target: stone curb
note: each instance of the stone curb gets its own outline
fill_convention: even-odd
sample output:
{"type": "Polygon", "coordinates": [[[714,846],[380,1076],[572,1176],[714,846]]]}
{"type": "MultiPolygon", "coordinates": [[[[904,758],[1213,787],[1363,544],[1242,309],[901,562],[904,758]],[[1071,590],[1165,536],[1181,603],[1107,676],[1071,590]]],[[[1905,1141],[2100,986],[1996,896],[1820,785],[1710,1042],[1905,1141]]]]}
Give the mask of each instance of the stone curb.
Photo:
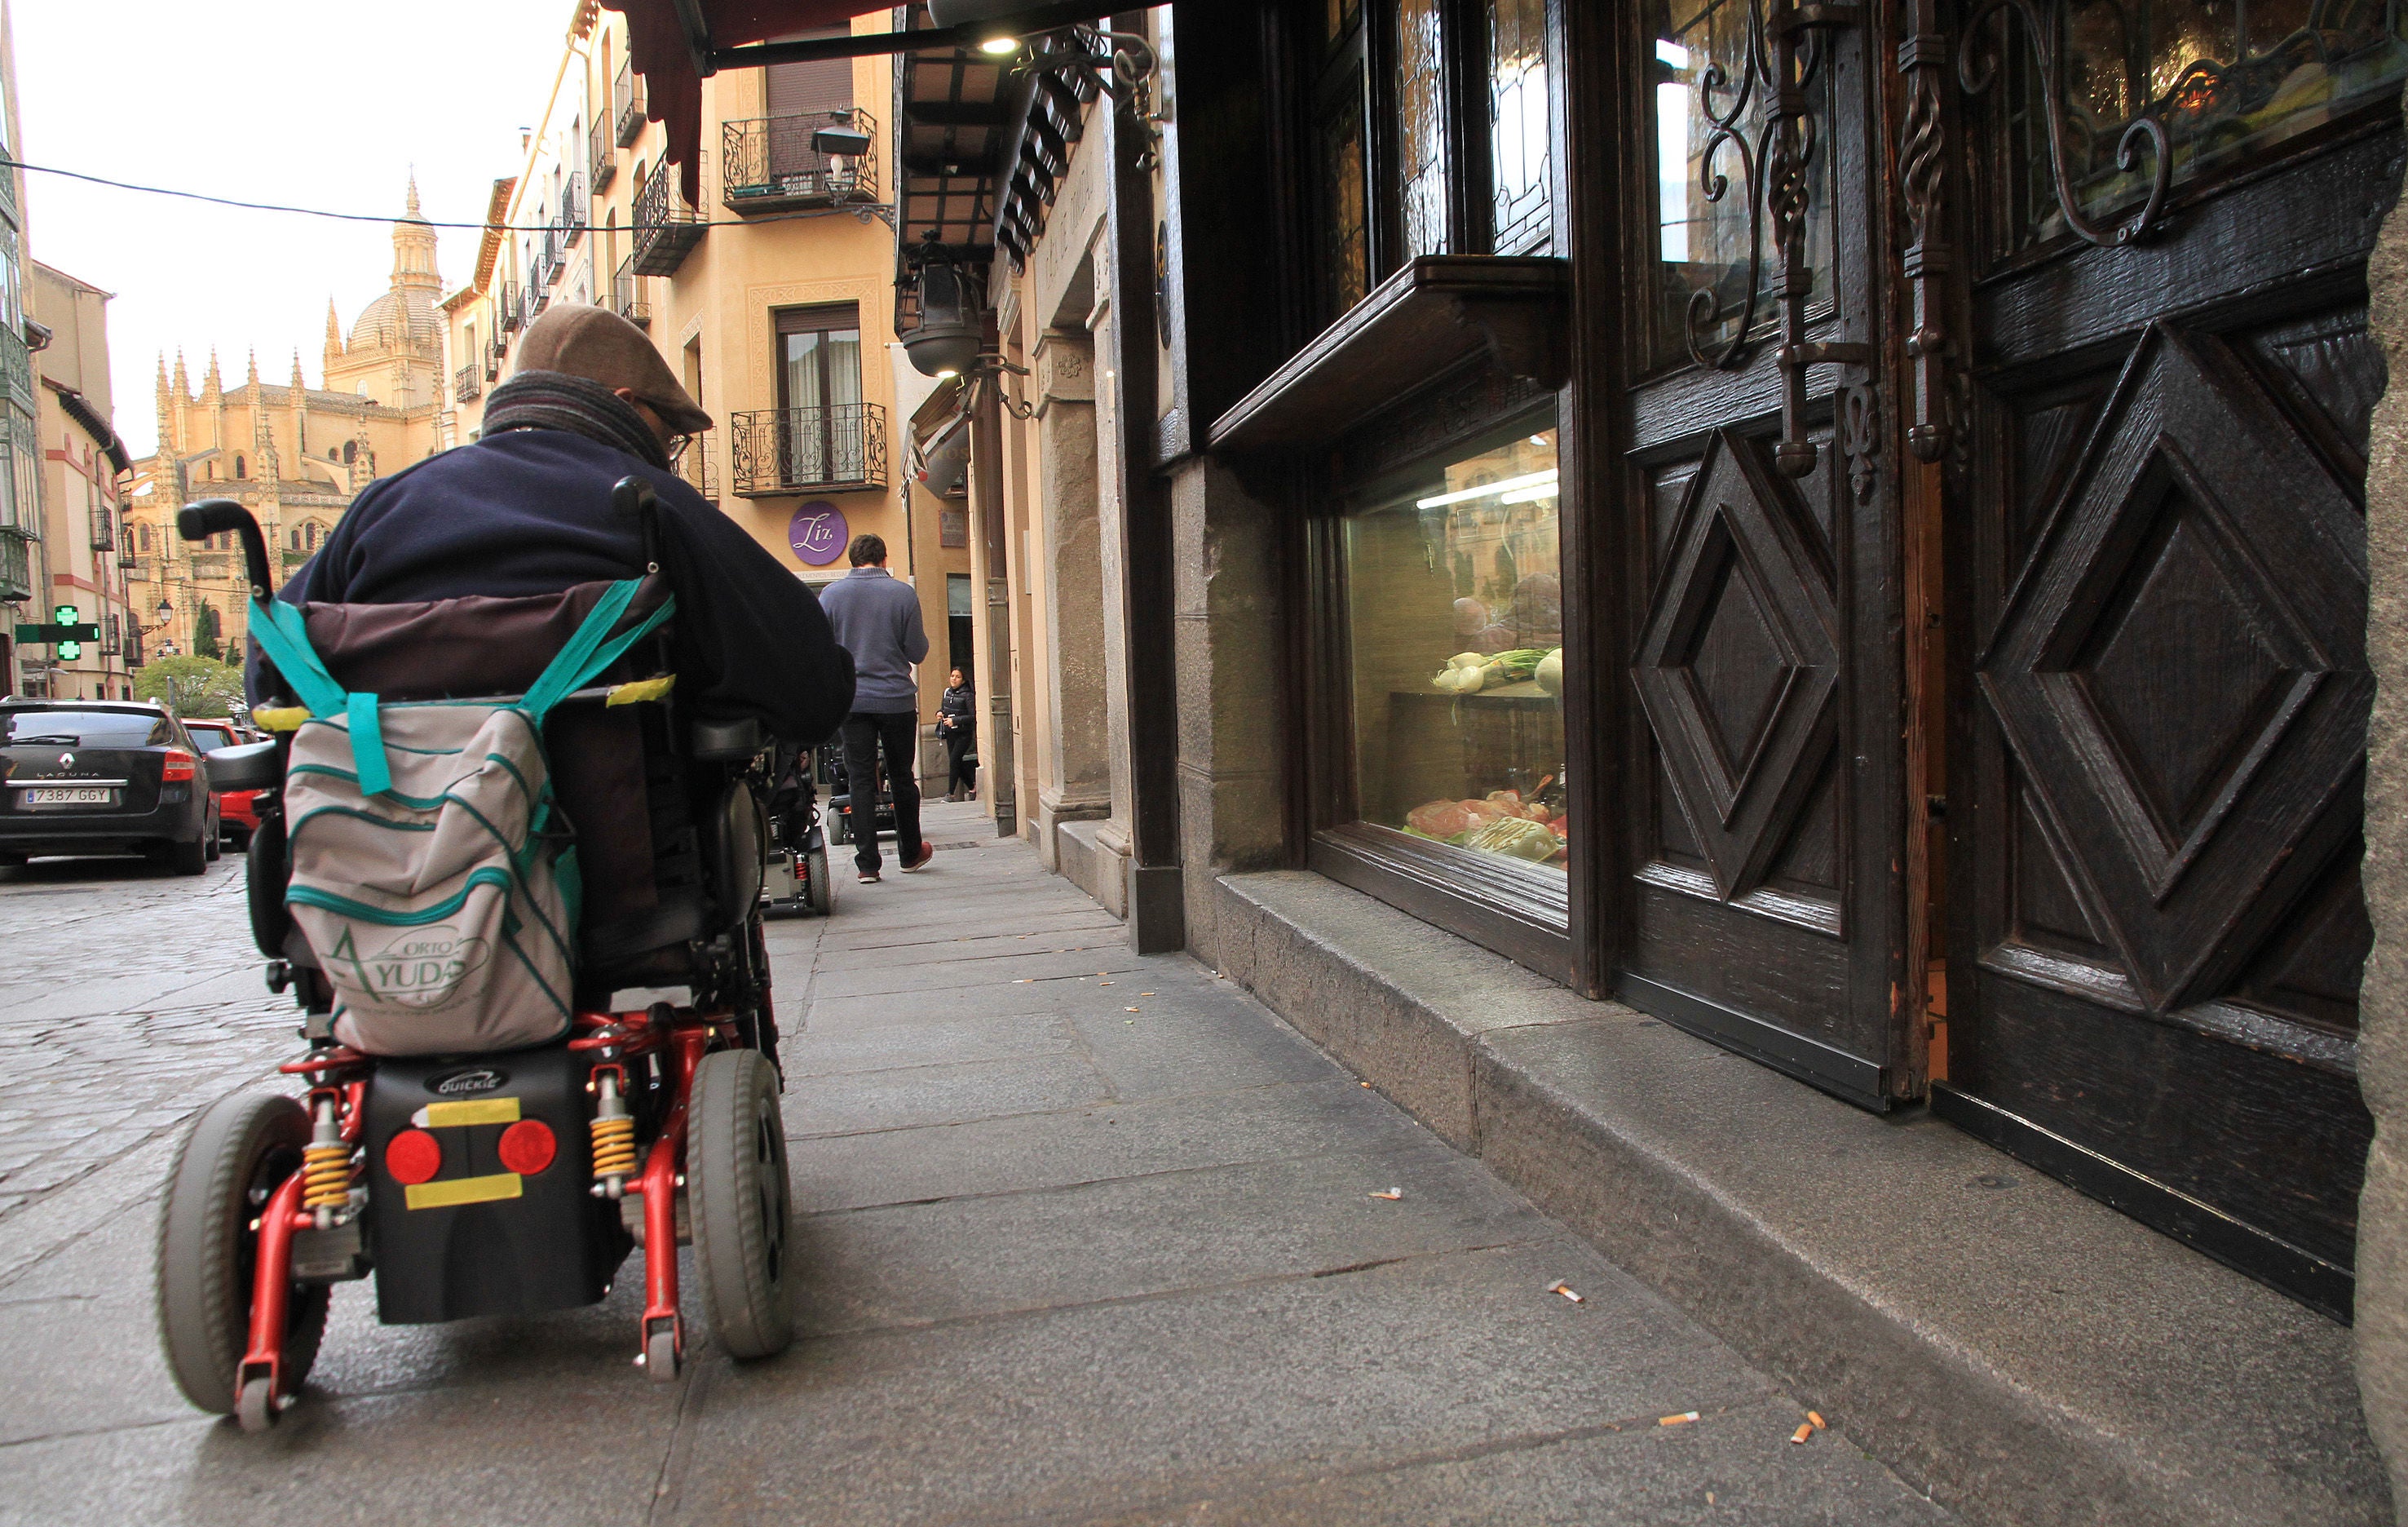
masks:
{"type": "Polygon", "coordinates": [[[2386,1483],[2358,1408],[2347,1332],[1924,1116],[1879,1119],[1614,1002],[1595,1002],[1323,877],[1285,872],[1224,876],[1214,886],[1222,970],[1323,1048],[1770,1373],[1912,1483],[1975,1522],[2028,1524],[2381,1524],[2392,1521],[2386,1483]],[[1967,1187],[1988,1179],[2013,1184],[2013,1193],[1967,1187]]]}

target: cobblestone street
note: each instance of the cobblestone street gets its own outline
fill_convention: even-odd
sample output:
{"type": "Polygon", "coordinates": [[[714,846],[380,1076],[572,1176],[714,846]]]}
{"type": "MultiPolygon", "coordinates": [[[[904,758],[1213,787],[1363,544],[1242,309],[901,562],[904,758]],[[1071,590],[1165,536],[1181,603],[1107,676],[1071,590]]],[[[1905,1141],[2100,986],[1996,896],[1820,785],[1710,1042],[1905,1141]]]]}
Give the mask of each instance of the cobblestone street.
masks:
{"type": "Polygon", "coordinates": [[[677,1385],[655,1389],[630,1364],[641,1280],[624,1275],[604,1305],[534,1319],[380,1328],[366,1285],[341,1287],[308,1393],[274,1433],[251,1438],[183,1405],[158,1358],[150,1308],[156,1196],[180,1123],[219,1094],[259,1080],[293,1047],[291,1010],[260,989],[233,860],[194,882],[94,861],[0,872],[14,966],[0,1009],[16,1073],[0,1103],[0,1349],[12,1380],[0,1408],[0,1522],[660,1522],[1940,1523],[1952,1520],[1830,1430],[1793,1446],[1803,1410],[1770,1379],[1348,1074],[1213,972],[1182,957],[1134,958],[1115,924],[1013,843],[982,842],[971,808],[936,808],[928,832],[943,850],[928,875],[839,889],[836,918],[773,923],[803,1265],[800,1340],[783,1358],[736,1365],[698,1329],[694,1364],[677,1385]]]}

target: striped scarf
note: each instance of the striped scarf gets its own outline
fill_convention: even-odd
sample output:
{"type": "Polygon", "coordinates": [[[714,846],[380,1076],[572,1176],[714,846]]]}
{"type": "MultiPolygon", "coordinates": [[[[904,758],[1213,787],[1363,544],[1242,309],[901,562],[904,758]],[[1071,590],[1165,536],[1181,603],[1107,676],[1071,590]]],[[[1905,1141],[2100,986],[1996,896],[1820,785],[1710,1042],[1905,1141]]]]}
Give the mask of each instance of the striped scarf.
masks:
{"type": "Polygon", "coordinates": [[[631,454],[663,470],[670,466],[662,442],[631,406],[601,383],[566,372],[523,369],[491,392],[483,416],[482,434],[487,437],[518,427],[567,430],[631,454]]]}

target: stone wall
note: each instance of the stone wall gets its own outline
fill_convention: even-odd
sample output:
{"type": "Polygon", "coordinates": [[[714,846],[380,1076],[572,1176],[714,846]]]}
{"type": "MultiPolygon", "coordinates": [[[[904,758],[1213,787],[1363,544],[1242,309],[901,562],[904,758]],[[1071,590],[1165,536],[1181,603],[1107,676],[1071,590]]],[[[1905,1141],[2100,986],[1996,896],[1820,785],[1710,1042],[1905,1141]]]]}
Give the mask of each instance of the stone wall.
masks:
{"type": "MultiPolygon", "coordinates": [[[[2393,1473],[2395,1499],[2408,1500],[2408,395],[2388,389],[2372,417],[2367,497],[2371,592],[2367,652],[2378,686],[2370,730],[2366,792],[2364,883],[2375,935],[2363,983],[2358,1077],[2376,1126],[2360,1206],[2356,1306],[2358,1365],[2366,1419],[2393,1473]]],[[[2370,262],[2371,324],[2395,377],[2408,373],[2408,218],[2396,207],[2387,218],[2370,262]]]]}

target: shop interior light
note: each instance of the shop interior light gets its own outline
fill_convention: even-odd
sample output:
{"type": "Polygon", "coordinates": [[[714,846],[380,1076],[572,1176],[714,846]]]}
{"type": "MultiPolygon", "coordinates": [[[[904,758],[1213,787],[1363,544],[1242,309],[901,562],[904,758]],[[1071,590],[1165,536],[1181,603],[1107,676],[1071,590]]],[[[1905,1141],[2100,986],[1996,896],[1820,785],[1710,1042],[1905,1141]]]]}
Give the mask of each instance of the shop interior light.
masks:
{"type": "Polygon", "coordinates": [[[1019,38],[1009,35],[1001,35],[982,39],[979,45],[982,51],[991,55],[1003,55],[1017,51],[1020,47],[1019,38]]]}
{"type": "MultiPolygon", "coordinates": [[[[1549,484],[1547,491],[1552,493],[1558,475],[1558,469],[1550,468],[1543,471],[1510,478],[1495,483],[1442,494],[1415,500],[1415,508],[1429,509],[1490,497],[1500,497],[1541,484],[1549,484]]],[[[1529,501],[1526,499],[1506,498],[1507,502],[1529,501]]]]}

